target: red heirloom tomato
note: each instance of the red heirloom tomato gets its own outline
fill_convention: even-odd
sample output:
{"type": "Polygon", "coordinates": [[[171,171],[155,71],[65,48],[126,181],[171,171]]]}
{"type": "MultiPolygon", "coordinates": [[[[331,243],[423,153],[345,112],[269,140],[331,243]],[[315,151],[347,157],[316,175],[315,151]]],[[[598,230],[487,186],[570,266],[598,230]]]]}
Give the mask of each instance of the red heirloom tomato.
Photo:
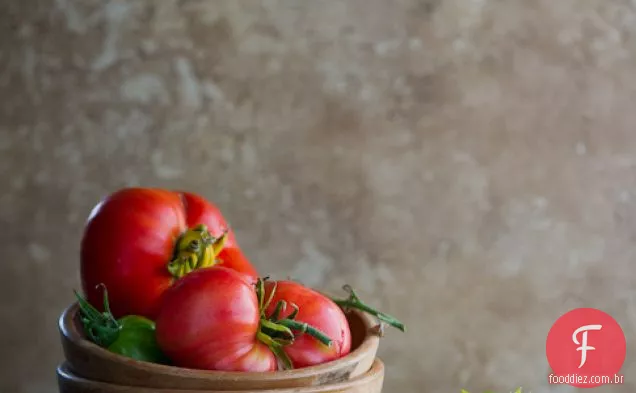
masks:
{"type": "Polygon", "coordinates": [[[82,286],[89,302],[97,307],[101,307],[101,294],[97,287],[101,283],[108,287],[112,314],[117,318],[127,315],[139,315],[154,319],[161,296],[176,280],[195,269],[219,264],[255,278],[258,273],[239,248],[234,235],[218,208],[200,196],[190,193],[158,189],[138,188],[127,188],[113,193],[96,205],[88,218],[81,244],[81,274],[82,286]]]}
{"type": "Polygon", "coordinates": [[[390,315],[381,312],[362,302],[353,289],[347,284],[343,288],[350,295],[344,299],[333,299],[301,284],[293,281],[265,281],[257,280],[257,296],[262,299],[261,303],[262,317],[261,324],[268,329],[268,323],[276,324],[290,329],[294,337],[292,341],[281,347],[282,351],[278,356],[284,363],[288,363],[292,368],[300,368],[320,364],[337,359],[346,355],[351,351],[351,330],[343,310],[356,309],[375,316],[380,323],[375,327],[381,336],[385,324],[405,332],[404,324],[390,315]],[[322,335],[330,340],[330,345],[324,345],[324,340],[320,340],[322,335]]]}
{"type": "MultiPolygon", "coordinates": [[[[323,333],[300,320],[294,320],[293,315],[287,315],[283,318],[269,318],[264,314],[271,299],[265,300],[262,281],[258,280],[256,288],[253,281],[233,270],[217,266],[196,271],[186,276],[165,292],[156,321],[157,344],[176,366],[211,370],[260,372],[277,370],[279,361],[287,368],[292,367],[293,359],[298,359],[299,364],[306,365],[330,359],[339,354],[349,350],[350,337],[344,316],[333,309],[338,308],[312,293],[295,289],[308,295],[306,301],[301,302],[301,297],[294,298],[308,308],[306,320],[318,321],[322,317],[331,319],[326,321],[320,321],[322,326],[330,332],[334,332],[336,348],[330,349],[334,342],[323,333]],[[321,306],[328,307],[331,311],[318,310],[321,306]],[[287,355],[288,347],[292,351],[287,355]]],[[[279,305],[277,314],[284,310],[279,305]]]]}
{"type": "Polygon", "coordinates": [[[351,348],[351,334],[348,322],[344,313],[331,299],[314,290],[292,281],[266,281],[264,285],[265,289],[265,297],[269,304],[265,312],[268,317],[273,320],[288,318],[292,315],[295,321],[307,324],[322,332],[332,340],[331,346],[327,346],[309,335],[299,335],[292,344],[284,347],[285,352],[291,361],[294,368],[300,368],[319,364],[339,358],[349,353],[351,348]]]}

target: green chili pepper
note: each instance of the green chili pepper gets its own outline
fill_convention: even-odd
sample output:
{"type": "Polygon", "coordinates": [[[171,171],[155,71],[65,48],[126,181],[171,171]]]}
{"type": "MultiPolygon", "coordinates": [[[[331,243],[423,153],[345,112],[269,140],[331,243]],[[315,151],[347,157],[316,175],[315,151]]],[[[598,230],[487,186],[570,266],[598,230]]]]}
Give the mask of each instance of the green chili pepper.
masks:
{"type": "Polygon", "coordinates": [[[151,320],[141,316],[133,315],[125,316],[116,320],[110,311],[107,291],[104,285],[104,312],[100,312],[74,290],[79,303],[81,318],[87,337],[94,343],[115,353],[141,361],[164,364],[169,364],[169,360],[163,353],[158,346],[155,335],[155,323],[151,320]]]}

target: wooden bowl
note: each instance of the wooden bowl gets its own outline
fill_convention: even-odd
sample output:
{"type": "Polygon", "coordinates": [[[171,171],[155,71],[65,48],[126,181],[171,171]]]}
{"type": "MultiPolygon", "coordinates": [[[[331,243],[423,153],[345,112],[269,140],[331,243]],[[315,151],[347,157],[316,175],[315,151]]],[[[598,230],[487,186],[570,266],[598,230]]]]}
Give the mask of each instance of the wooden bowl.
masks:
{"type": "Polygon", "coordinates": [[[264,389],[259,389],[259,386],[254,386],[250,389],[241,391],[215,390],[188,390],[169,388],[165,389],[119,385],[103,382],[89,380],[76,375],[69,369],[68,364],[62,364],[57,369],[59,393],[184,393],[308,393],[381,393],[384,377],[384,366],[381,360],[376,358],[371,367],[366,373],[346,381],[318,386],[310,386],[298,388],[264,389]]]}
{"type": "Polygon", "coordinates": [[[78,306],[75,302],[63,312],[59,320],[59,329],[64,353],[68,368],[75,375],[89,380],[105,382],[119,385],[166,389],[198,390],[198,389],[247,391],[255,389],[273,389],[315,386],[342,382],[365,374],[372,366],[378,349],[379,337],[373,331],[376,322],[366,314],[356,311],[346,312],[352,335],[352,351],[347,355],[334,361],[315,366],[276,372],[233,372],[198,370],[162,365],[139,361],[113,353],[85,339],[78,311],[78,306]]]}

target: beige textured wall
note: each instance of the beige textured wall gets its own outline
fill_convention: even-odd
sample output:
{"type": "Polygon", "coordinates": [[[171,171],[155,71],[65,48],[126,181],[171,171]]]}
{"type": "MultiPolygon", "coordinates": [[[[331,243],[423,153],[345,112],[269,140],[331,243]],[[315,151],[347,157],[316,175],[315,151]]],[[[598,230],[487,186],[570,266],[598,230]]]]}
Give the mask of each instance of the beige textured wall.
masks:
{"type": "Polygon", "coordinates": [[[563,312],[577,306],[599,307],[615,315],[627,334],[626,385],[597,392],[633,392],[636,385],[636,309],[634,264],[636,227],[636,3],[626,0],[550,0],[148,1],[1,1],[0,5],[0,245],[3,255],[0,274],[0,392],[55,392],[54,367],[61,358],[55,320],[78,286],[78,242],[88,210],[102,195],[127,185],[178,187],[200,192],[219,204],[231,221],[244,248],[260,269],[278,276],[292,275],[321,288],[338,289],[345,281],[357,287],[366,298],[407,321],[409,334],[390,331],[380,351],[388,366],[386,391],[443,393],[492,388],[504,393],[520,384],[534,392],[569,392],[566,386],[547,386],[544,347],[548,327],[563,312]]]}

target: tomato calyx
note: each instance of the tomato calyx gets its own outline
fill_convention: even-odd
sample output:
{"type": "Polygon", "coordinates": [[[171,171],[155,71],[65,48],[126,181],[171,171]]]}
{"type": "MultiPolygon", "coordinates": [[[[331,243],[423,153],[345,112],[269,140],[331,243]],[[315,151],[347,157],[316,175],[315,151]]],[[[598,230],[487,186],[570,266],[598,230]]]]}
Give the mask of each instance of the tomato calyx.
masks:
{"type": "Polygon", "coordinates": [[[116,320],[110,310],[106,287],[102,284],[100,284],[104,291],[104,312],[100,312],[93,306],[75,290],[74,290],[80,309],[80,317],[86,334],[91,341],[100,346],[104,347],[108,347],[117,340],[121,327],[120,323],[116,320]]]}
{"type": "Polygon", "coordinates": [[[155,322],[145,317],[137,315],[128,315],[116,320],[110,309],[106,286],[102,283],[96,287],[103,287],[104,295],[104,312],[100,312],[76,291],[74,290],[80,309],[80,317],[87,338],[92,342],[114,353],[142,361],[163,364],[170,364],[169,360],[157,345],[155,335],[155,322]]]}
{"type": "Polygon", "coordinates": [[[342,289],[349,294],[349,297],[345,299],[338,299],[332,298],[330,299],[344,310],[355,309],[365,312],[374,316],[380,321],[379,325],[375,328],[377,334],[382,336],[384,331],[384,324],[387,324],[405,333],[406,329],[404,324],[396,318],[388,314],[379,311],[369,306],[360,300],[353,288],[349,285],[344,285],[342,289]]]}
{"type": "Polygon", "coordinates": [[[197,269],[213,266],[218,262],[216,258],[222,250],[227,240],[228,234],[227,228],[222,235],[218,237],[213,237],[210,233],[205,225],[201,224],[186,231],[179,239],[176,244],[174,257],[167,265],[167,269],[174,278],[178,279],[191,272],[197,269]]]}
{"type": "Polygon", "coordinates": [[[281,311],[285,313],[288,303],[283,300],[278,301],[271,315],[267,318],[266,311],[270,305],[276,291],[276,282],[273,287],[266,300],[264,283],[267,278],[262,279],[258,279],[255,285],[257,297],[259,303],[260,317],[259,326],[256,337],[272,351],[277,358],[282,369],[287,370],[292,369],[293,365],[289,357],[284,350],[284,347],[293,344],[297,335],[307,334],[315,338],[326,346],[331,346],[332,341],[327,335],[311,325],[295,320],[299,310],[298,306],[292,302],[288,305],[294,309],[286,318],[280,318],[281,311]]]}

